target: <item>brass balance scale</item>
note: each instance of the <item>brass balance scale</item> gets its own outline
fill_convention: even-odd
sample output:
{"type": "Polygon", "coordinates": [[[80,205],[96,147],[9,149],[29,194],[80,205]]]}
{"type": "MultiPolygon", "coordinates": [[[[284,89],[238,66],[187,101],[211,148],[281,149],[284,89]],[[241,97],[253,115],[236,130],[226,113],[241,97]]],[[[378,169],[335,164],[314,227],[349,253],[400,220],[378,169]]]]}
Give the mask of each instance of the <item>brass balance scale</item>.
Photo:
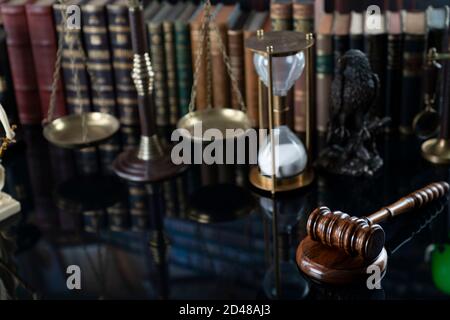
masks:
{"type": "Polygon", "coordinates": [[[178,129],[187,129],[189,139],[196,141],[210,141],[204,138],[203,132],[209,129],[219,129],[225,139],[238,138],[246,134],[244,133],[251,128],[251,122],[246,113],[246,107],[244,103],[242,95],[238,87],[237,81],[232,71],[229,58],[213,15],[211,3],[207,0],[204,4],[204,16],[201,25],[201,43],[207,44],[199,47],[195,62],[194,79],[192,88],[188,114],[181,118],[177,124],[178,129]],[[212,77],[211,44],[211,38],[210,29],[215,35],[214,39],[218,44],[231,81],[232,88],[238,100],[241,109],[221,108],[213,108],[212,97],[212,77]],[[206,55],[207,81],[207,105],[205,110],[195,110],[195,103],[197,92],[198,81],[203,55],[206,55]],[[194,130],[197,125],[201,125],[202,132],[194,130]]]}
{"type": "MultiPolygon", "coordinates": [[[[88,73],[93,83],[98,81],[90,70],[87,61],[86,54],[81,44],[80,31],[77,36],[70,32],[66,26],[67,16],[65,2],[62,0],[57,1],[62,5],[61,13],[62,15],[61,30],[58,41],[58,48],[56,56],[49,107],[47,117],[44,121],[43,135],[51,143],[62,148],[79,149],[97,145],[105,141],[116,133],[119,128],[119,121],[112,115],[100,112],[84,112],[80,104],[80,111],[75,114],[73,114],[54,119],[56,103],[56,95],[60,72],[63,53],[63,44],[66,37],[76,37],[69,44],[69,50],[72,51],[76,42],[78,45],[78,52],[82,59],[88,73]]],[[[71,63],[72,73],[74,76],[77,89],[77,101],[81,101],[80,80],[77,75],[74,58],[73,57],[71,63]]],[[[99,86],[94,86],[95,90],[99,86]]]]}

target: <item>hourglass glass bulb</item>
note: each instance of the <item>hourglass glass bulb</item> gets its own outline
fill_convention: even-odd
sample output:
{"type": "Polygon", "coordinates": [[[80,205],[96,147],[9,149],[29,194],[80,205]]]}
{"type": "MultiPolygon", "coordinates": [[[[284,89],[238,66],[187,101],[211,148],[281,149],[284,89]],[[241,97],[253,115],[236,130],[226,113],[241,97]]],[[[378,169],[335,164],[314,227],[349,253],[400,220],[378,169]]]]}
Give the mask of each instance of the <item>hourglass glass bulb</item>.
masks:
{"type": "MultiPolygon", "coordinates": [[[[295,82],[301,75],[305,66],[305,58],[303,52],[296,53],[298,54],[281,57],[272,57],[273,81],[273,85],[274,95],[279,96],[286,96],[289,89],[293,86],[295,82]]],[[[260,54],[256,53],[254,56],[254,65],[259,77],[268,88],[269,84],[268,63],[268,58],[260,54]]]]}
{"type": "MultiPolygon", "coordinates": [[[[285,178],[294,176],[304,171],[306,167],[308,159],[306,150],[302,142],[287,126],[281,126],[274,129],[275,172],[275,176],[278,178],[285,178]]],[[[266,176],[271,176],[273,171],[272,168],[272,142],[269,135],[260,149],[258,155],[258,165],[262,174],[266,176]]]]}

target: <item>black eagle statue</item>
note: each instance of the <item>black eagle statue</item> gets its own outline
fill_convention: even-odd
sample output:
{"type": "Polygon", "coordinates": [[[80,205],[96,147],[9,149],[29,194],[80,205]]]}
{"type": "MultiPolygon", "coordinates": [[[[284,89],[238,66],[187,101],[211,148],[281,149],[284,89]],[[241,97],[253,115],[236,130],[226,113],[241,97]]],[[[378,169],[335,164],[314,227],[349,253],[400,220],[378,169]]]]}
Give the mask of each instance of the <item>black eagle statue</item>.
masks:
{"type": "Polygon", "coordinates": [[[331,112],[327,136],[327,144],[324,150],[320,153],[316,166],[331,173],[354,176],[371,176],[382,167],[383,161],[378,152],[376,146],[375,137],[390,120],[387,118],[381,119],[376,116],[376,102],[379,92],[379,78],[371,69],[370,64],[365,54],[359,50],[349,50],[338,60],[331,89],[331,112]]]}

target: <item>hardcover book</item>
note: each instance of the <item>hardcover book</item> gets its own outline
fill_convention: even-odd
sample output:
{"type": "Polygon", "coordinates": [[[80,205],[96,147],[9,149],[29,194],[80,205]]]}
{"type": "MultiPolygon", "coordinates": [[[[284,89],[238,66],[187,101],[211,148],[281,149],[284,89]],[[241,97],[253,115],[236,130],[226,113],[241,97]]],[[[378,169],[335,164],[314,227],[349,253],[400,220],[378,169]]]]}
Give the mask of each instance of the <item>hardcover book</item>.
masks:
{"type": "Polygon", "coordinates": [[[350,49],[357,49],[363,51],[364,49],[364,38],[363,34],[364,30],[364,18],[363,13],[352,11],[350,15],[350,36],[349,45],[350,49]]]}
{"type": "MultiPolygon", "coordinates": [[[[240,10],[240,7],[230,22],[228,32],[228,43],[230,64],[232,73],[237,82],[237,86],[241,93],[244,100],[245,100],[245,77],[244,54],[244,35],[243,28],[248,16],[248,14],[240,10]]],[[[240,109],[239,100],[236,93],[230,85],[231,103],[231,107],[235,109],[240,109]]]]}
{"type": "MultiPolygon", "coordinates": [[[[314,2],[312,1],[297,0],[293,4],[293,12],[294,30],[306,34],[314,32],[314,2]]],[[[296,132],[305,132],[306,128],[305,118],[306,108],[305,100],[306,94],[306,72],[304,72],[295,84],[294,93],[294,128],[296,132]]]]}
{"type": "Polygon", "coordinates": [[[365,23],[364,33],[365,37],[364,50],[369,60],[373,72],[378,75],[380,82],[379,94],[376,103],[376,114],[381,117],[387,116],[383,106],[386,88],[386,67],[387,39],[385,14],[381,12],[378,16],[381,22],[380,28],[374,28],[365,23]]]}
{"type": "Polygon", "coordinates": [[[154,97],[156,113],[156,122],[157,126],[162,127],[169,125],[170,112],[169,107],[167,81],[167,69],[164,45],[164,40],[163,21],[171,16],[174,11],[174,6],[166,2],[165,1],[159,11],[147,24],[149,39],[151,60],[154,74],[154,97]]]}
{"type": "Polygon", "coordinates": [[[169,124],[172,126],[176,126],[177,122],[180,117],[177,81],[176,54],[175,50],[174,23],[180,15],[186,8],[186,4],[182,3],[178,3],[173,9],[172,14],[163,22],[164,44],[167,84],[169,114],[169,124]]]}
{"type": "Polygon", "coordinates": [[[2,4],[0,8],[4,27],[7,37],[7,43],[8,53],[18,112],[20,122],[23,124],[40,124],[42,117],[37,80],[31,46],[31,42],[28,31],[28,23],[26,15],[25,5],[32,1],[24,0],[12,0],[12,1],[2,4]]]}
{"type": "MultiPolygon", "coordinates": [[[[131,37],[128,14],[128,6],[126,0],[118,0],[107,4],[108,26],[109,40],[111,47],[113,69],[114,73],[118,112],[121,125],[130,126],[134,126],[139,125],[137,94],[131,75],[133,64],[133,52],[131,46],[131,37]]],[[[158,3],[154,2],[155,6],[158,3]]]]}
{"type": "Polygon", "coordinates": [[[197,8],[193,3],[189,3],[182,14],[180,16],[175,22],[175,40],[176,62],[177,73],[178,95],[179,104],[180,108],[179,112],[180,116],[187,114],[191,95],[192,83],[192,71],[193,73],[192,63],[190,35],[190,28],[189,21],[197,8]]]}
{"type": "Polygon", "coordinates": [[[333,43],[332,38],[333,14],[324,14],[317,34],[316,51],[316,103],[317,107],[316,114],[316,128],[320,135],[326,132],[331,108],[330,104],[331,84],[334,71],[333,43]]]}
{"type": "Polygon", "coordinates": [[[384,102],[385,109],[384,114],[391,118],[390,128],[398,128],[400,116],[401,96],[399,93],[402,89],[402,68],[403,38],[401,26],[401,17],[399,11],[386,11],[388,39],[387,44],[386,82],[386,92],[384,102]]]}
{"type": "MultiPolygon", "coordinates": [[[[56,0],[40,0],[26,5],[26,10],[28,25],[28,29],[32,47],[32,51],[39,90],[41,110],[43,119],[47,119],[48,115],[53,82],[53,76],[55,68],[56,55],[58,46],[52,7],[56,0]]],[[[66,115],[66,108],[61,75],[56,85],[55,107],[53,117],[56,118],[66,115]]]]}

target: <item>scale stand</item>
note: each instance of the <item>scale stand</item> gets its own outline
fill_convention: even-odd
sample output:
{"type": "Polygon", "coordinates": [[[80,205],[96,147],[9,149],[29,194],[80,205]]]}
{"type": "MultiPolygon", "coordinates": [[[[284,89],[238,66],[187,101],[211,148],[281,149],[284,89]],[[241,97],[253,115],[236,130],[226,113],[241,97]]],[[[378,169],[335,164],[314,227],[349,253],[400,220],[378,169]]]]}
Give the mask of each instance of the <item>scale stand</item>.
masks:
{"type": "Polygon", "coordinates": [[[176,165],[171,161],[170,151],[165,148],[156,133],[155,116],[155,109],[152,97],[153,83],[153,73],[149,55],[143,15],[143,8],[137,0],[131,0],[129,3],[129,14],[131,31],[132,45],[134,53],[132,77],[137,90],[138,96],[139,114],[141,129],[141,135],[139,149],[133,149],[122,152],[115,160],[113,164],[113,169],[118,176],[129,181],[141,183],[149,183],[161,181],[176,176],[186,169],[187,165],[176,165]]]}

